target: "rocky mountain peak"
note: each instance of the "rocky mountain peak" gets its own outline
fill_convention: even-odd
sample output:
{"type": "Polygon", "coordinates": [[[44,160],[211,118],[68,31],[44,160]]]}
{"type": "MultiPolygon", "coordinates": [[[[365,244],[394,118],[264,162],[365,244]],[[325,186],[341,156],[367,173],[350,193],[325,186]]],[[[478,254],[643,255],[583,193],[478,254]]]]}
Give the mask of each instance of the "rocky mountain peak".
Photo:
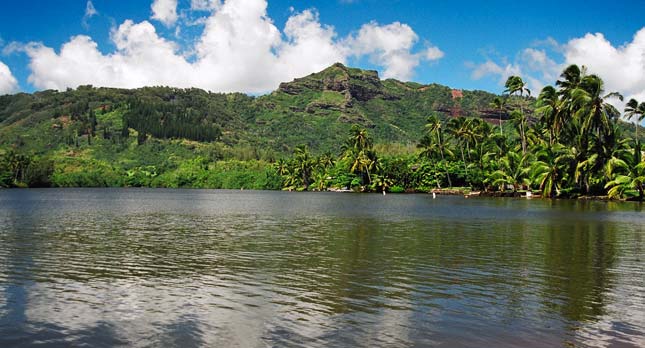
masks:
{"type": "Polygon", "coordinates": [[[346,96],[346,100],[351,103],[352,100],[367,101],[378,96],[386,96],[387,94],[376,71],[370,70],[365,70],[347,67],[341,63],[336,63],[331,66],[319,72],[311,74],[305,77],[296,79],[290,82],[280,84],[278,91],[293,95],[301,94],[307,90],[322,92],[327,91],[332,91],[341,93],[346,96]]]}

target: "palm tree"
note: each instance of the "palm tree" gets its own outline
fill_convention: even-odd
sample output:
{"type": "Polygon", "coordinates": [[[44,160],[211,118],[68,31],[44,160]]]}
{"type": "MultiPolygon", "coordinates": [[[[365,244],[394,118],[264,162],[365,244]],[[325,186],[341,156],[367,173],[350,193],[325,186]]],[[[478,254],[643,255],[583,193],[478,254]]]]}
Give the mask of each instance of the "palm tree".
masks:
{"type": "Polygon", "coordinates": [[[562,110],[562,103],[555,88],[551,86],[547,86],[542,89],[537,101],[537,109],[535,110],[536,114],[541,115],[541,122],[545,125],[549,132],[549,142],[552,146],[556,142],[558,142],[559,135],[565,121],[564,118],[565,113],[562,110]]]}
{"type": "Polygon", "coordinates": [[[530,156],[529,154],[523,155],[514,151],[509,151],[499,162],[500,168],[491,174],[489,179],[492,185],[502,187],[504,191],[506,185],[513,185],[513,191],[516,192],[521,185],[528,185],[530,181],[528,180],[529,167],[528,165],[530,156]]]}
{"type": "Polygon", "coordinates": [[[366,129],[362,128],[357,125],[353,125],[350,131],[350,136],[347,141],[347,146],[352,147],[360,151],[364,149],[371,149],[373,145],[372,141],[366,129]]]}
{"type": "MultiPolygon", "coordinates": [[[[561,109],[563,122],[561,131],[566,129],[568,137],[574,137],[582,134],[583,130],[581,126],[583,121],[578,122],[573,129],[569,128],[578,117],[578,112],[581,106],[574,103],[574,93],[581,88],[582,81],[587,75],[585,66],[579,67],[574,64],[567,67],[560,75],[561,79],[555,82],[558,87],[558,95],[561,101],[561,109]]],[[[582,136],[585,138],[588,136],[584,135],[582,136]]]]}
{"type": "Polygon", "coordinates": [[[470,152],[475,161],[469,165],[469,168],[473,168],[478,175],[474,175],[472,179],[473,183],[484,188],[487,181],[488,174],[494,166],[495,161],[494,159],[497,155],[496,149],[497,145],[495,142],[489,140],[485,141],[482,141],[475,144],[470,152]]]}
{"type": "Polygon", "coordinates": [[[545,144],[537,148],[536,156],[537,160],[531,164],[530,173],[533,183],[537,184],[543,196],[552,198],[560,194],[561,184],[564,182],[567,171],[573,160],[573,156],[560,144],[555,144],[552,146],[545,144]]]}
{"type": "Polygon", "coordinates": [[[279,175],[286,175],[289,171],[289,166],[287,160],[286,162],[283,158],[279,158],[274,165],[275,168],[279,175]]]}
{"type": "Polygon", "coordinates": [[[528,138],[527,134],[528,120],[526,114],[519,110],[513,110],[510,114],[510,118],[513,124],[517,127],[517,131],[520,136],[520,140],[523,151],[521,152],[526,153],[526,149],[528,148],[528,138]]]}
{"type": "Polygon", "coordinates": [[[322,171],[326,172],[329,168],[333,167],[335,163],[334,155],[330,152],[326,152],[321,155],[317,158],[316,163],[317,167],[322,171]]]}
{"type": "MultiPolygon", "coordinates": [[[[526,92],[529,97],[531,94],[530,90],[526,87],[526,83],[518,76],[509,76],[505,84],[505,93],[511,95],[515,94],[519,95],[520,99],[522,98],[525,92],[526,92]]],[[[523,153],[526,153],[527,148],[525,130],[525,125],[522,123],[520,123],[520,136],[522,145],[522,149],[523,153]]],[[[520,100],[519,104],[520,108],[520,115],[524,115],[522,101],[520,100]]]]}
{"type": "MultiPolygon", "coordinates": [[[[441,160],[445,163],[445,154],[453,155],[452,154],[449,149],[445,148],[445,142],[443,136],[442,127],[442,123],[436,115],[431,115],[427,120],[425,127],[427,134],[418,146],[426,149],[425,154],[427,158],[431,153],[426,151],[428,150],[432,152],[435,148],[434,144],[436,144],[436,149],[439,153],[441,160]],[[436,142],[434,141],[436,138],[436,142]]],[[[446,174],[449,186],[452,187],[451,179],[448,170],[446,170],[446,174]]]]}
{"type": "Polygon", "coordinates": [[[307,190],[310,184],[313,171],[315,163],[315,160],[311,158],[308,147],[305,145],[300,145],[295,148],[294,153],[295,169],[294,174],[298,175],[302,181],[302,183],[304,190],[307,190]]]}
{"type": "Polygon", "coordinates": [[[607,94],[604,93],[604,84],[601,78],[595,75],[583,76],[579,87],[571,92],[572,103],[577,109],[576,116],[582,120],[582,131],[588,133],[595,131],[599,139],[609,131],[611,130],[610,124],[612,120],[617,120],[621,113],[612,105],[605,100],[615,97],[623,101],[623,96],[616,92],[612,92],[607,94]]]}
{"type": "Polygon", "coordinates": [[[626,161],[619,159],[614,159],[610,160],[609,173],[614,178],[605,185],[605,189],[608,189],[608,195],[611,199],[633,197],[638,196],[639,200],[643,200],[645,197],[645,162],[641,162],[631,165],[626,161]]]}
{"type": "Polygon", "coordinates": [[[507,100],[507,99],[502,97],[496,96],[493,100],[490,105],[498,111],[499,123],[500,131],[500,135],[503,135],[502,119],[502,115],[504,114],[506,106],[507,100]]]}
{"type": "MultiPolygon", "coordinates": [[[[430,134],[425,134],[417,145],[421,150],[418,157],[429,159],[433,166],[433,172],[435,175],[435,179],[436,179],[437,167],[437,159],[440,155],[440,147],[433,139],[430,134]]],[[[441,189],[440,180],[436,180],[436,185],[437,183],[437,188],[441,189]]]]}
{"type": "Polygon", "coordinates": [[[468,177],[467,163],[464,152],[464,147],[468,147],[468,135],[469,129],[465,118],[461,117],[451,119],[448,123],[448,131],[453,135],[454,139],[458,142],[465,171],[466,177],[468,177]]]}
{"type": "Polygon", "coordinates": [[[582,79],[586,74],[586,68],[583,66],[581,70],[577,65],[573,64],[566,68],[560,76],[563,79],[556,81],[556,86],[560,87],[560,94],[565,96],[565,99],[569,95],[571,91],[575,90],[579,85],[582,79]]]}
{"type": "Polygon", "coordinates": [[[378,166],[378,159],[375,152],[372,149],[373,143],[366,129],[361,128],[357,125],[353,125],[350,131],[350,135],[343,147],[344,151],[343,159],[348,162],[349,170],[350,172],[361,176],[363,185],[368,185],[371,181],[371,174],[378,166]]]}
{"type": "Polygon", "coordinates": [[[375,152],[368,150],[363,150],[359,151],[355,149],[351,149],[345,152],[344,159],[348,161],[349,167],[349,171],[354,174],[362,176],[363,185],[368,185],[371,181],[371,176],[370,171],[376,168],[376,163],[375,152]]]}
{"type": "Polygon", "coordinates": [[[629,120],[636,117],[636,122],[634,123],[635,127],[635,138],[636,145],[640,143],[638,132],[639,128],[640,128],[640,124],[645,117],[645,101],[639,104],[638,101],[633,98],[629,100],[624,109],[626,118],[629,120]]]}
{"type": "Polygon", "coordinates": [[[385,176],[381,175],[375,175],[372,182],[371,186],[372,190],[379,191],[384,193],[390,188],[392,184],[392,180],[385,176]]]}
{"type": "Polygon", "coordinates": [[[598,154],[593,154],[578,161],[576,165],[575,172],[574,181],[582,187],[583,186],[586,193],[590,192],[590,188],[593,174],[596,172],[595,170],[599,162],[599,158],[598,154]]]}
{"type": "Polygon", "coordinates": [[[313,185],[318,191],[322,191],[326,189],[328,186],[328,182],[329,182],[327,173],[322,171],[317,171],[313,176],[313,185]]]}

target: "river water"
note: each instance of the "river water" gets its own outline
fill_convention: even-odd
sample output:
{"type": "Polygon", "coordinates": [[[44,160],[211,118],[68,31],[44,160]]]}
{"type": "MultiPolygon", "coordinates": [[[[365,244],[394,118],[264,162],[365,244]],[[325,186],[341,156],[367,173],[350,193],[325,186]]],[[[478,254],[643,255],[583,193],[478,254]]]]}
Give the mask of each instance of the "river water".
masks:
{"type": "Polygon", "coordinates": [[[446,197],[328,193],[139,189],[45,189],[41,190],[0,190],[0,347],[40,346],[235,347],[645,347],[645,213],[641,204],[628,203],[446,197]]]}

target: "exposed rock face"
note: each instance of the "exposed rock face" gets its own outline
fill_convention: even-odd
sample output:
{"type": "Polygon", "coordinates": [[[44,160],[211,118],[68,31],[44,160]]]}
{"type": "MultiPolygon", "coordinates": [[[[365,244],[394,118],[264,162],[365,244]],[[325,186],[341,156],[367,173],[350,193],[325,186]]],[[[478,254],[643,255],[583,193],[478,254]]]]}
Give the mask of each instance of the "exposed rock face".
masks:
{"type": "Polygon", "coordinates": [[[376,71],[347,68],[342,63],[337,63],[319,73],[315,73],[303,78],[296,79],[292,82],[280,84],[279,91],[292,95],[301,94],[307,90],[320,91],[333,91],[345,94],[347,102],[351,106],[352,99],[364,102],[380,96],[384,98],[387,94],[376,71]]]}

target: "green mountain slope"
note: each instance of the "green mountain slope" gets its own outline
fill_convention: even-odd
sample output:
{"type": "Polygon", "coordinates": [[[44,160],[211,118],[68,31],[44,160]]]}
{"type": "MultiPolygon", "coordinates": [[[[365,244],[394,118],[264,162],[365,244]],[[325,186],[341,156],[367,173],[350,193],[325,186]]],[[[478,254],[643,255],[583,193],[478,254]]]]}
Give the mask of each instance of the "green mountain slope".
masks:
{"type": "Polygon", "coordinates": [[[454,99],[451,88],[435,84],[426,85],[389,79],[381,81],[376,72],[345,67],[341,64],[335,64],[325,70],[281,85],[276,91],[258,98],[241,94],[227,94],[211,93],[197,89],[181,89],[162,87],[152,87],[130,90],[84,86],[63,92],[49,91],[0,97],[0,147],[15,147],[41,153],[87,141],[88,135],[121,144],[126,136],[137,136],[139,144],[161,139],[160,144],[167,143],[172,139],[185,139],[218,144],[216,148],[222,151],[221,157],[237,151],[256,151],[255,157],[274,156],[289,152],[297,145],[306,144],[316,152],[335,149],[353,123],[370,129],[377,143],[416,143],[422,134],[423,126],[428,115],[438,111],[439,115],[496,117],[489,106],[494,94],[478,91],[462,91],[454,99]],[[131,134],[124,130],[124,125],[130,127],[131,134]]]}

